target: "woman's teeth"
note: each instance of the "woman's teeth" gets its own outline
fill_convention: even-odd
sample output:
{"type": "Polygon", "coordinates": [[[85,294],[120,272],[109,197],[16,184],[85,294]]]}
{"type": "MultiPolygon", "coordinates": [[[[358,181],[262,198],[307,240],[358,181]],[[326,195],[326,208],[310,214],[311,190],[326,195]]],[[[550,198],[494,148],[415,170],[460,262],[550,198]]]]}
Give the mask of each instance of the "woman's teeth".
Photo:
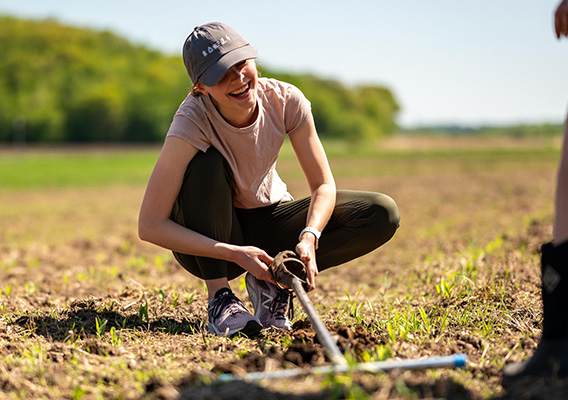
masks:
{"type": "Polygon", "coordinates": [[[230,93],[230,95],[235,96],[239,96],[245,93],[248,89],[248,85],[244,85],[244,86],[230,93]]]}

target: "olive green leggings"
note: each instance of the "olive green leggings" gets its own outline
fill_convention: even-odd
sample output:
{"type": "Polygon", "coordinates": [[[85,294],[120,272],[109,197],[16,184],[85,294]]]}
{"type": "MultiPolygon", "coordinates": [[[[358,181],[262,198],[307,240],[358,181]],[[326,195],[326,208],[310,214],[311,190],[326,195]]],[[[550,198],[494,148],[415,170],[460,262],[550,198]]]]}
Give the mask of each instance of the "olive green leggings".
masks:
{"type": "MultiPolygon", "coordinates": [[[[206,153],[199,152],[188,165],[180,193],[172,211],[172,219],[187,228],[219,241],[239,245],[252,245],[264,250],[272,257],[282,250],[294,250],[301,230],[305,227],[310,198],[282,202],[261,208],[249,209],[234,208],[232,198],[232,171],[222,155],[211,146],[206,153]]],[[[387,195],[370,192],[338,190],[336,200],[336,205],[331,217],[322,234],[316,256],[319,271],[347,262],[370,252],[385,243],[393,236],[399,225],[399,213],[396,203],[387,195]]],[[[222,260],[195,256],[174,252],[174,256],[181,265],[192,274],[205,280],[226,277],[231,281],[246,271],[236,264],[222,260]]]]}

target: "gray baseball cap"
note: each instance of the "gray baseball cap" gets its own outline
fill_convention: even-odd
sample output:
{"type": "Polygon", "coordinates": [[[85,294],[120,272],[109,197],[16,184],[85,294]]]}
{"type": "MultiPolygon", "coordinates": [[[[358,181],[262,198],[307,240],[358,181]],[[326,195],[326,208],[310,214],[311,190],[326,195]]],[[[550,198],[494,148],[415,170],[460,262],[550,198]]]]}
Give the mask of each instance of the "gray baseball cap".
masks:
{"type": "Polygon", "coordinates": [[[189,76],[193,83],[200,82],[207,86],[213,86],[218,83],[226,72],[234,65],[248,59],[257,58],[257,53],[248,42],[247,42],[230,27],[222,23],[214,22],[195,27],[193,31],[187,38],[183,47],[183,60],[189,76]]]}

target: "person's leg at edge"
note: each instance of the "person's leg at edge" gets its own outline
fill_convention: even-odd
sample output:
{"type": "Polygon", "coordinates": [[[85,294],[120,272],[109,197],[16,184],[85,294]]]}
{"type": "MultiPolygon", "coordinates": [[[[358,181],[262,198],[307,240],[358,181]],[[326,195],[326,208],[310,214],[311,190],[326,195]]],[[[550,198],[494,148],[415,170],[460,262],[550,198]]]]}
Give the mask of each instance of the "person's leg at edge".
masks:
{"type": "Polygon", "coordinates": [[[555,202],[554,236],[553,241],[542,246],[541,262],[542,280],[543,323],[543,330],[541,338],[536,350],[530,359],[523,362],[508,364],[503,370],[503,382],[505,386],[518,378],[529,376],[553,376],[564,377],[568,376],[568,118],[565,127],[562,155],[558,171],[555,202]]]}
{"type": "MultiPolygon", "coordinates": [[[[172,211],[172,219],[180,224],[204,235],[220,241],[238,244],[243,244],[242,235],[232,202],[232,172],[221,154],[211,146],[206,153],[198,153],[188,166],[180,193],[172,211]]],[[[229,280],[243,273],[243,269],[237,265],[223,260],[188,255],[174,252],[175,259],[190,273],[204,280],[208,289],[209,311],[209,331],[218,334],[232,334],[238,332],[249,334],[255,333],[260,330],[261,326],[257,319],[248,312],[240,300],[236,298],[230,288],[229,280]]]]}
{"type": "Polygon", "coordinates": [[[562,154],[558,173],[555,206],[554,239],[554,245],[558,247],[568,242],[568,116],[565,125],[565,129],[562,154]]]}

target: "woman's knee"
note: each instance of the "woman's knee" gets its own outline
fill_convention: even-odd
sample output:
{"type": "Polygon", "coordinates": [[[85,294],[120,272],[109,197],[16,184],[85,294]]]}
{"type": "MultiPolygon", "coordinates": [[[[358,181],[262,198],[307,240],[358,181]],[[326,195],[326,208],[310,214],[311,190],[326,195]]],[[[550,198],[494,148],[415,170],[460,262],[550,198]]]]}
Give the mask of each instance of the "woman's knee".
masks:
{"type": "Polygon", "coordinates": [[[395,229],[398,228],[400,221],[400,213],[397,205],[395,201],[390,196],[383,194],[378,194],[379,199],[378,200],[378,204],[385,210],[389,223],[395,227],[395,229]]]}
{"type": "Polygon", "coordinates": [[[398,228],[400,223],[400,213],[397,204],[390,196],[380,193],[374,193],[371,197],[374,221],[381,241],[389,240],[394,235],[398,228]]]}

